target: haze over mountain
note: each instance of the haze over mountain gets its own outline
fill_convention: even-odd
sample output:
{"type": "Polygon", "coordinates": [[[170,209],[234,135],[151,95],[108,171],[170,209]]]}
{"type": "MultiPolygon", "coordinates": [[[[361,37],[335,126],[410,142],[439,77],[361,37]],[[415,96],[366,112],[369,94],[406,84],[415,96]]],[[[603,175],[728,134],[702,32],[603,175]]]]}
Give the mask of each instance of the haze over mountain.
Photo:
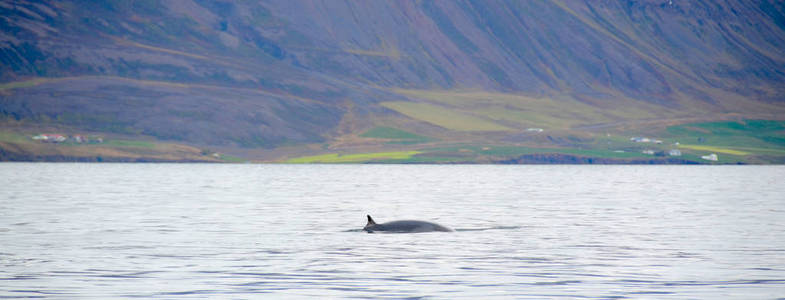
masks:
{"type": "MultiPolygon", "coordinates": [[[[310,152],[378,145],[360,135],[374,127],[396,128],[442,141],[540,141],[521,132],[533,127],[573,133],[617,126],[633,126],[659,120],[720,120],[730,116],[781,120],[785,110],[785,3],[780,1],[689,0],[593,1],[339,1],[202,1],[198,0],[124,1],[71,1],[0,1],[0,115],[6,128],[64,128],[152,138],[198,146],[246,149],[325,145],[311,148],[310,152]]],[[[555,134],[548,139],[559,145],[555,134]]]]}

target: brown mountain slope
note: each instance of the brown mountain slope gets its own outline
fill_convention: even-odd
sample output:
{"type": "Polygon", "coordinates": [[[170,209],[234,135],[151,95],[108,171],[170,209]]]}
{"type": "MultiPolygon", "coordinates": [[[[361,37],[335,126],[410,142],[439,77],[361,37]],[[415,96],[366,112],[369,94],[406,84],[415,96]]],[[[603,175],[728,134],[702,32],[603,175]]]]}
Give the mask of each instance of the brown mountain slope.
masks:
{"type": "Polygon", "coordinates": [[[18,127],[57,126],[178,141],[191,144],[230,147],[274,147],[327,142],[351,136],[380,124],[395,125],[446,140],[478,139],[504,141],[530,126],[578,130],[599,124],[629,124],[643,120],[690,118],[712,119],[730,114],[782,116],[785,88],[785,5],[779,1],[563,1],[326,1],[298,0],[253,2],[239,1],[20,1],[0,1],[0,81],[0,117],[18,127]],[[464,128],[443,120],[439,115],[455,116],[464,128]],[[482,127],[501,134],[484,134],[482,127]]]}

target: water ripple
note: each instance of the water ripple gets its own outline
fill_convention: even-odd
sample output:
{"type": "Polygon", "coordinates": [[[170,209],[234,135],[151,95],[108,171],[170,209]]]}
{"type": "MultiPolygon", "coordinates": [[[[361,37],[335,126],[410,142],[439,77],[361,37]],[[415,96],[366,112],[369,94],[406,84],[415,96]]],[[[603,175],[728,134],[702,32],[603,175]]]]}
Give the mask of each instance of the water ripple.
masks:
{"type": "Polygon", "coordinates": [[[268,165],[0,164],[0,198],[3,209],[0,221],[0,298],[255,298],[401,298],[414,299],[499,298],[777,298],[785,288],[785,209],[785,189],[766,178],[785,178],[785,167],[749,167],[539,166],[309,166],[268,165]],[[371,235],[361,231],[368,213],[383,220],[426,219],[456,228],[456,233],[371,235]]]}

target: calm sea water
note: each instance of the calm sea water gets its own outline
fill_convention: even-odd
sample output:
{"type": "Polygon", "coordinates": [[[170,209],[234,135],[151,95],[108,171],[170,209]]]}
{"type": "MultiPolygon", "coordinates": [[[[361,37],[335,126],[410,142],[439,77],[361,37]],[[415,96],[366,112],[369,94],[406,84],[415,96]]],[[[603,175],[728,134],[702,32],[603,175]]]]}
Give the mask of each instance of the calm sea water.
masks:
{"type": "Polygon", "coordinates": [[[435,299],[476,298],[720,298],[765,299],[785,297],[785,166],[597,166],[265,165],[4,163],[0,165],[0,297],[89,298],[431,298],[435,299]],[[458,230],[452,233],[370,234],[359,231],[368,213],[381,222],[399,219],[419,219],[437,222],[458,230]]]}

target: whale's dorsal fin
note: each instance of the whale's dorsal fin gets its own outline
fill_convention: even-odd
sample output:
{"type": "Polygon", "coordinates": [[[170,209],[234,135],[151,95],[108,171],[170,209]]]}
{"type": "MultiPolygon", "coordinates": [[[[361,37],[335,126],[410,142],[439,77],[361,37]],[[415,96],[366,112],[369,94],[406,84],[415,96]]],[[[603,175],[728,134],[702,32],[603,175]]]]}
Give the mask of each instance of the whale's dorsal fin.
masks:
{"type": "Polygon", "coordinates": [[[368,216],[367,214],[368,224],[367,222],[366,227],[369,226],[376,225],[376,223],[369,214],[368,216]]]}

